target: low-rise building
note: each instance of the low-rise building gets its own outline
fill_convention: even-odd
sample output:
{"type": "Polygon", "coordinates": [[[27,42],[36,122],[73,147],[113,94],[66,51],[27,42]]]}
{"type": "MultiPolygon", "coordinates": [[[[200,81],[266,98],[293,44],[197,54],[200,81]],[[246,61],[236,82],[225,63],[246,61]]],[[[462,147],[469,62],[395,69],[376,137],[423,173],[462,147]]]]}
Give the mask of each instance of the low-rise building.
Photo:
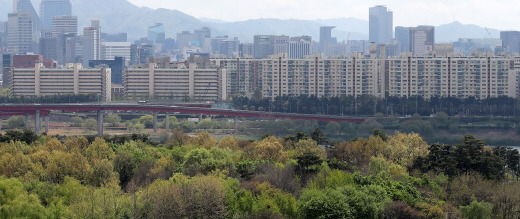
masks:
{"type": "Polygon", "coordinates": [[[11,68],[10,83],[11,91],[13,95],[37,96],[48,95],[73,94],[98,94],[101,100],[107,101],[111,100],[111,68],[84,69],[81,64],[77,63],[73,64],[69,64],[64,68],[60,69],[54,68],[45,68],[42,63],[37,63],[34,68],[11,68]]]}

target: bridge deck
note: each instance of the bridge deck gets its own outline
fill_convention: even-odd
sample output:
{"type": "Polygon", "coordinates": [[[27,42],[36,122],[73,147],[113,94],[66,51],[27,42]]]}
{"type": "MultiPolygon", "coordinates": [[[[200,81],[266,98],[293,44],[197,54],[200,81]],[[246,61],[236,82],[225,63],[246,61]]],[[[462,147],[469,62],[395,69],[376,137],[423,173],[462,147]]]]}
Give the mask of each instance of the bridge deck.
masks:
{"type": "MultiPolygon", "coordinates": [[[[304,114],[282,113],[270,112],[252,111],[232,110],[220,109],[173,106],[145,105],[123,105],[83,104],[5,104],[0,106],[0,116],[2,116],[1,112],[10,113],[24,113],[33,114],[34,111],[39,110],[44,113],[55,110],[70,112],[101,111],[142,111],[170,113],[202,114],[211,115],[220,115],[246,117],[271,118],[280,119],[305,120],[328,121],[358,123],[362,123],[366,119],[346,116],[334,116],[318,115],[304,114]]],[[[4,114],[8,116],[12,114],[4,114]]]]}

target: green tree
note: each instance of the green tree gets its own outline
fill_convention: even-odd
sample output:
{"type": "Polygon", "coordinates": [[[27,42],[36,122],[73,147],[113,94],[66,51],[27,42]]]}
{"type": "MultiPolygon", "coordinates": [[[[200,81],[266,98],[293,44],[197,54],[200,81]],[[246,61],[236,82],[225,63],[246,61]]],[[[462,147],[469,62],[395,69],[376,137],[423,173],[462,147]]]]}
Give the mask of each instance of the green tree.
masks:
{"type": "Polygon", "coordinates": [[[489,203],[483,202],[472,201],[469,206],[461,206],[459,209],[460,214],[462,218],[467,219],[491,219],[492,215],[493,205],[489,203]]]}
{"type": "Polygon", "coordinates": [[[24,127],[25,125],[25,118],[22,116],[11,116],[7,121],[8,126],[13,129],[20,128],[24,127]]]}
{"type": "Polygon", "coordinates": [[[85,128],[86,128],[90,130],[96,130],[97,126],[97,120],[92,118],[91,118],[84,120],[84,124],[85,128]]]}
{"type": "Polygon", "coordinates": [[[325,129],[326,133],[330,135],[337,135],[341,130],[341,125],[339,123],[335,122],[330,122],[326,125],[325,129]]]}
{"type": "Polygon", "coordinates": [[[114,127],[117,126],[121,121],[121,117],[119,115],[115,114],[109,114],[105,116],[105,120],[106,122],[112,124],[110,125],[114,127]]]}
{"type": "Polygon", "coordinates": [[[339,219],[354,218],[351,210],[351,206],[346,202],[345,197],[340,191],[330,189],[324,190],[311,189],[307,189],[303,191],[298,203],[299,208],[301,212],[301,217],[305,219],[320,219],[337,218],[339,219]]]}
{"type": "Polygon", "coordinates": [[[84,121],[81,117],[77,116],[73,117],[71,119],[72,126],[76,127],[80,127],[82,126],[84,121]]]}
{"type": "Polygon", "coordinates": [[[152,115],[144,115],[139,118],[139,123],[143,124],[146,128],[151,128],[153,126],[154,118],[152,115]]]}

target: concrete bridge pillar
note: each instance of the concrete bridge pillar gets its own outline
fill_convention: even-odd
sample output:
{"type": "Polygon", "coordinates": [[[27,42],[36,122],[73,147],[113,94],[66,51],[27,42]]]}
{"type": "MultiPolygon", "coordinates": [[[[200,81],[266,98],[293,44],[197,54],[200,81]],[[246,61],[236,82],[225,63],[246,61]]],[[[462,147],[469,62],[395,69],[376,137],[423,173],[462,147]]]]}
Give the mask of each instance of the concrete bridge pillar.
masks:
{"type": "Polygon", "coordinates": [[[158,112],[154,111],[153,114],[153,127],[154,133],[157,133],[158,129],[158,112]]]}
{"type": "Polygon", "coordinates": [[[26,129],[30,129],[29,120],[29,114],[25,114],[25,127],[26,129]]]}
{"type": "Polygon", "coordinates": [[[48,133],[49,132],[49,128],[50,124],[49,125],[50,121],[50,115],[51,114],[47,115],[44,117],[45,121],[45,133],[48,133]]]}
{"type": "Polygon", "coordinates": [[[34,133],[36,134],[40,134],[41,129],[41,125],[40,110],[36,110],[35,113],[35,122],[34,133]]]}
{"type": "Polygon", "coordinates": [[[170,126],[169,113],[166,113],[165,118],[165,129],[168,133],[170,130],[170,126]]]}
{"type": "Polygon", "coordinates": [[[97,111],[98,123],[98,129],[97,127],[98,132],[98,136],[103,136],[103,129],[104,115],[104,111],[100,110],[101,111],[97,111]]]}
{"type": "Polygon", "coordinates": [[[203,114],[199,114],[199,122],[203,120],[203,114]]]}
{"type": "Polygon", "coordinates": [[[235,131],[234,129],[235,134],[238,134],[238,116],[235,116],[234,121],[234,123],[235,127],[234,125],[235,129],[234,127],[235,131]]]}

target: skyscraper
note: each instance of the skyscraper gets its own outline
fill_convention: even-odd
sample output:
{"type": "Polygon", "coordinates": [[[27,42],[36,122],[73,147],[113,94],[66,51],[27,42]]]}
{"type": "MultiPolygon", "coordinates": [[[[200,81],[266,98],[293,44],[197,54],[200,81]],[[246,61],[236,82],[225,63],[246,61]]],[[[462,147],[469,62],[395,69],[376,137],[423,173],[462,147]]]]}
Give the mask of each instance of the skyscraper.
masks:
{"type": "Polygon", "coordinates": [[[57,60],[57,47],[58,49],[57,42],[57,36],[54,35],[50,32],[45,32],[41,38],[40,37],[39,45],[40,47],[39,52],[43,57],[46,60],[52,59],[53,60],[57,60]]]}
{"type": "Polygon", "coordinates": [[[400,51],[401,53],[406,52],[410,52],[410,27],[406,27],[398,26],[396,27],[395,28],[395,39],[399,42],[400,46],[400,51]]]}
{"type": "Polygon", "coordinates": [[[374,7],[369,8],[369,38],[370,42],[374,42],[377,44],[383,44],[390,43],[393,35],[393,12],[388,10],[386,6],[379,5],[374,7]]]}
{"type": "Polygon", "coordinates": [[[290,59],[298,59],[303,58],[307,55],[311,55],[312,53],[312,38],[309,36],[302,36],[300,37],[291,37],[289,42],[288,43],[288,55],[290,59]]]}
{"type": "Polygon", "coordinates": [[[148,28],[148,40],[152,41],[155,44],[163,44],[165,39],[165,29],[163,24],[161,23],[157,23],[149,27],[148,28]]]}
{"type": "Polygon", "coordinates": [[[76,34],[77,36],[78,18],[75,16],[61,15],[63,16],[54,16],[52,19],[52,32],[54,36],[61,34],[69,33],[70,34],[76,34]]]}
{"type": "Polygon", "coordinates": [[[99,21],[99,19],[92,19],[91,24],[91,26],[87,27],[84,28],[82,43],[83,41],[83,60],[84,66],[88,66],[89,62],[89,60],[97,60],[101,59],[101,27],[99,21]]]}
{"type": "Polygon", "coordinates": [[[289,37],[284,35],[280,36],[270,35],[255,35],[254,38],[254,58],[266,58],[271,55],[276,54],[283,53],[287,53],[287,44],[289,40],[289,37]]]}
{"type": "Polygon", "coordinates": [[[422,25],[421,26],[415,27],[411,27],[410,30],[410,42],[411,52],[412,52],[414,56],[422,56],[426,55],[430,53],[434,50],[435,42],[434,26],[430,26],[422,25]]]}
{"type": "Polygon", "coordinates": [[[520,31],[501,31],[500,34],[500,38],[502,41],[502,47],[506,49],[508,52],[513,53],[520,53],[520,31]]]}
{"type": "Polygon", "coordinates": [[[30,13],[31,17],[32,27],[32,32],[33,36],[32,37],[32,41],[36,42],[39,40],[40,30],[40,19],[30,0],[13,0],[13,13],[21,12],[25,12],[30,13]]]}
{"type": "Polygon", "coordinates": [[[335,27],[336,26],[321,26],[320,29],[320,52],[324,52],[325,53],[330,45],[336,44],[337,42],[336,38],[333,38],[331,32],[335,27]]]}
{"type": "Polygon", "coordinates": [[[8,37],[7,35],[8,52],[16,54],[25,54],[28,52],[32,52],[33,34],[32,16],[31,13],[25,12],[20,12],[16,13],[9,13],[8,16],[8,37]]]}
{"type": "Polygon", "coordinates": [[[68,16],[72,15],[72,8],[71,4],[69,0],[42,0],[40,6],[41,28],[43,30],[51,30],[53,27],[53,17],[58,16],[68,16]]]}

